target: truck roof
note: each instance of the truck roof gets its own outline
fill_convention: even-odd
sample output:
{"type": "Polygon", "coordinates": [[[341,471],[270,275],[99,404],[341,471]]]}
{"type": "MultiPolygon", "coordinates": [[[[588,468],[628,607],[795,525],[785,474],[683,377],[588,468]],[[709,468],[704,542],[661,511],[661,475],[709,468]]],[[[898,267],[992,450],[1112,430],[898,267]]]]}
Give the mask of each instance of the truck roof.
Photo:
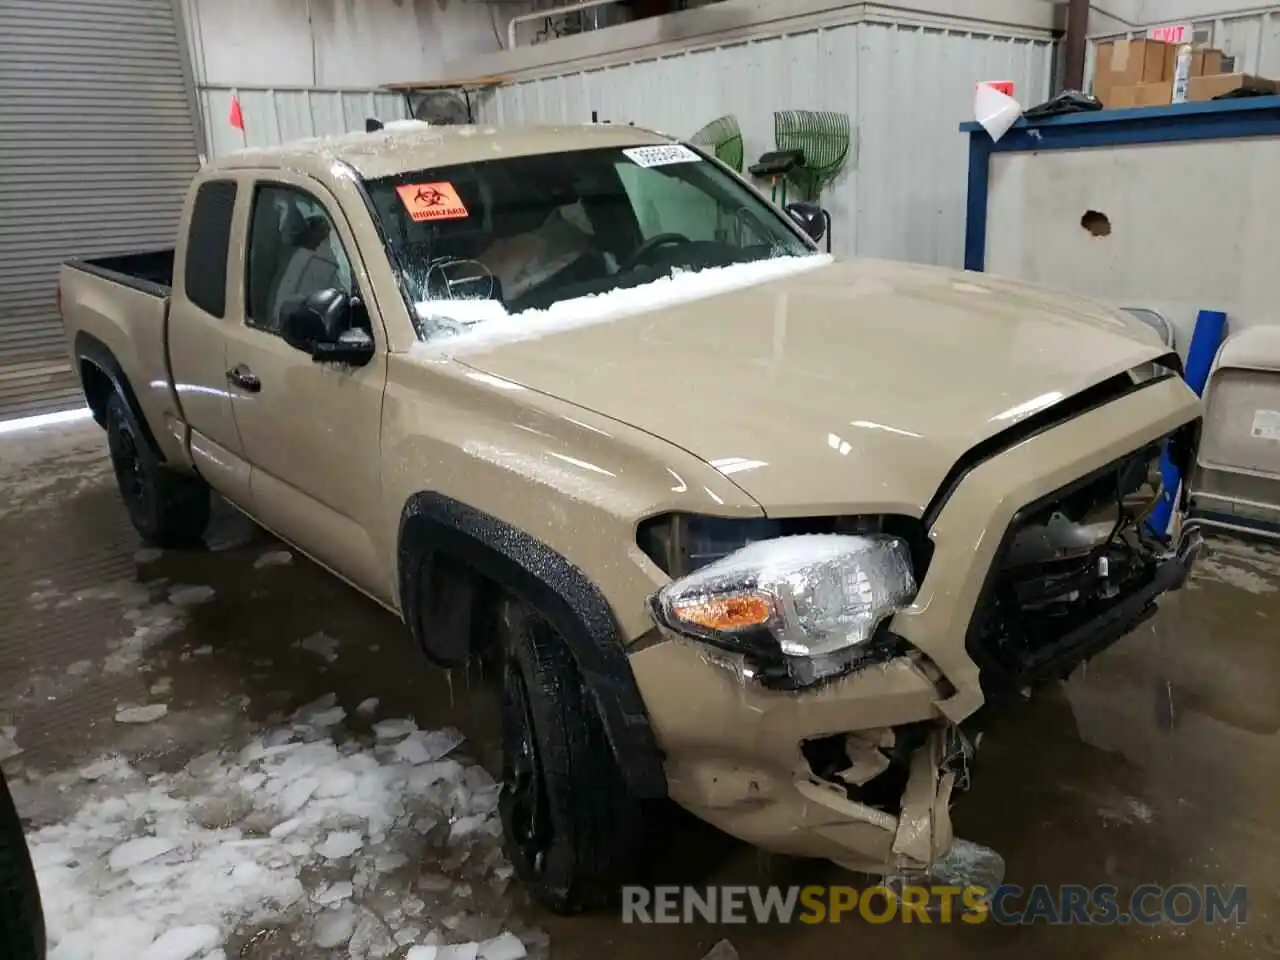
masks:
{"type": "Polygon", "coordinates": [[[454,125],[432,126],[414,121],[394,121],[383,130],[293,141],[276,146],[240,150],[210,162],[210,169],[289,168],[314,173],[328,169],[335,160],[347,163],[366,179],[375,179],[428,168],[508,157],[556,153],[595,148],[638,146],[673,142],[673,138],[636,126],[609,124],[493,126],[477,125],[454,125]]]}

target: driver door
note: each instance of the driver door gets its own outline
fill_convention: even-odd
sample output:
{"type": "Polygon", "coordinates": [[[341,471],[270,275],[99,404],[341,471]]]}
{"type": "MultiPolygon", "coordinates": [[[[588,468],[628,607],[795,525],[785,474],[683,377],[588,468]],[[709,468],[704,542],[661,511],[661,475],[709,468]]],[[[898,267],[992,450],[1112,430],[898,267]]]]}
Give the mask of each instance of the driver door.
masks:
{"type": "Polygon", "coordinates": [[[361,297],[369,312],[369,330],[377,346],[373,361],[360,367],[315,362],[310,354],[287,344],[281,335],[283,314],[312,294],[333,287],[354,296],[370,288],[352,234],[336,200],[316,182],[281,170],[254,182],[239,293],[228,307],[238,313],[227,340],[226,361],[233,413],[248,465],[253,513],[262,524],[365,591],[381,597],[387,580],[371,535],[380,498],[380,436],[382,401],[386,378],[386,334],[371,297],[361,297]]]}

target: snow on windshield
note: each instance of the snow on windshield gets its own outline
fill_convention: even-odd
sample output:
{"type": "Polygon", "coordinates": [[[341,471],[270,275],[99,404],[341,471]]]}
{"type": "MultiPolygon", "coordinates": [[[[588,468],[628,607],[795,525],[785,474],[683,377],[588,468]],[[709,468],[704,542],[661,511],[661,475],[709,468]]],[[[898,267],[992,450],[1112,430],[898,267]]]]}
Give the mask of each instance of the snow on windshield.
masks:
{"type": "Polygon", "coordinates": [[[413,353],[434,358],[458,355],[608,321],[681,304],[802,273],[830,264],[834,258],[824,253],[795,257],[783,257],[694,271],[679,271],[644,285],[559,301],[546,309],[509,314],[497,300],[435,300],[418,302],[415,307],[420,319],[440,329],[431,340],[414,344],[413,353]]]}

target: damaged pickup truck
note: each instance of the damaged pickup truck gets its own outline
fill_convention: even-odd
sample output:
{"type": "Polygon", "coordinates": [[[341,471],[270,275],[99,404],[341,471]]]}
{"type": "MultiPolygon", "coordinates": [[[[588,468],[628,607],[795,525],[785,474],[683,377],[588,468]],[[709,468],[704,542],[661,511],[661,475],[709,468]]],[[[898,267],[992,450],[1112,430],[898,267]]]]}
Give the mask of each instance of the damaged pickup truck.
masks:
{"type": "Polygon", "coordinates": [[[394,129],[236,153],[199,171],[186,202],[177,249],[65,264],[59,292],[69,347],[138,533],[159,546],[182,546],[202,538],[214,492],[401,618],[430,661],[451,666],[486,657],[501,665],[504,781],[499,810],[518,876],[550,907],[570,913],[608,899],[636,864],[646,801],[667,796],[713,825],[758,847],[880,874],[929,870],[953,850],[949,808],[973,747],[973,725],[983,705],[1062,677],[1153,614],[1158,597],[1183,585],[1200,543],[1191,525],[1157,536],[1143,522],[1158,499],[1161,451],[1186,470],[1198,442],[1200,403],[1179,377],[1179,359],[1135,333],[1121,314],[1098,304],[981,275],[898,263],[834,260],[816,249],[822,219],[802,204],[783,212],[713,158],[648,130],[603,127],[394,129]]]}

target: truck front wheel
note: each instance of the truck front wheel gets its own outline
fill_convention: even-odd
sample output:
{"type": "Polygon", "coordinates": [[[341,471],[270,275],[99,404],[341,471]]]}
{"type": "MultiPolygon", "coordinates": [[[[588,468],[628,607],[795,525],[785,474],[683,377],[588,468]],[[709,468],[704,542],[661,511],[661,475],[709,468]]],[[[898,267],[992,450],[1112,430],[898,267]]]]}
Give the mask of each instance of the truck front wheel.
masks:
{"type": "Polygon", "coordinates": [[[629,794],[598,713],[590,701],[572,657],[561,637],[536,613],[513,602],[503,612],[505,639],[502,705],[503,783],[499,806],[506,849],[518,877],[545,906],[559,914],[577,913],[610,902],[633,873],[641,825],[639,806],[629,794]]]}
{"type": "Polygon", "coordinates": [[[109,451],[117,483],[135,529],[149,543],[162,548],[184,547],[200,541],[208,525],[211,507],[209,489],[201,480],[166,469],[140,430],[130,410],[119,394],[112,393],[106,407],[106,426],[109,451]]]}

